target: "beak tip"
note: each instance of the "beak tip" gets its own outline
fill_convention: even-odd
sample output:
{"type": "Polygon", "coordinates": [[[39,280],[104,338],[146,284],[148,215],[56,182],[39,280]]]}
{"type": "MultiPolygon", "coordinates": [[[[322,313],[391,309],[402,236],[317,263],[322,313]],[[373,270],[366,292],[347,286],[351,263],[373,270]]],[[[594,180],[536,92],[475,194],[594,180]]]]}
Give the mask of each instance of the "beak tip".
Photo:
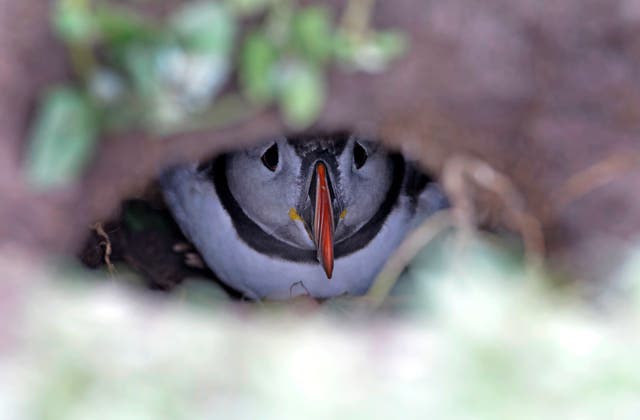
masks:
{"type": "Polygon", "coordinates": [[[328,182],[328,178],[324,164],[320,163],[316,167],[317,182],[316,189],[313,231],[314,240],[316,244],[318,260],[323,268],[328,279],[331,279],[334,266],[334,252],[333,248],[334,244],[333,231],[333,211],[328,182]]]}

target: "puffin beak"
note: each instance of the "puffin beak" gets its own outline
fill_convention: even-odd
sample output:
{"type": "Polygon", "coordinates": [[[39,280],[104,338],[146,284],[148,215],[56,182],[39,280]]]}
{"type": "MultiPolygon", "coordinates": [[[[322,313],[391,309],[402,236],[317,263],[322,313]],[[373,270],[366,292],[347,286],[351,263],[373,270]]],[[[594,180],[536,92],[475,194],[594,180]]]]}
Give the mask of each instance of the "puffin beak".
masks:
{"type": "Polygon", "coordinates": [[[326,166],[322,163],[316,164],[315,206],[314,210],[313,231],[314,240],[317,250],[317,256],[318,260],[324,269],[328,279],[331,279],[334,263],[334,230],[333,211],[330,193],[326,166]]]}

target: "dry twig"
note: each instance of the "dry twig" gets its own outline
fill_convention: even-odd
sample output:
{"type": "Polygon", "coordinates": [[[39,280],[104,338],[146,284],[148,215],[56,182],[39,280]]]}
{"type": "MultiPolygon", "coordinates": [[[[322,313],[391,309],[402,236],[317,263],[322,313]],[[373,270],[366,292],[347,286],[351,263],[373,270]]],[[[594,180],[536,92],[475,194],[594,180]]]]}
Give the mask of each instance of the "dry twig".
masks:
{"type": "Polygon", "coordinates": [[[105,251],[104,256],[104,261],[110,274],[114,276],[117,272],[115,267],[111,261],[112,249],[112,245],[108,235],[104,229],[102,222],[96,222],[91,228],[104,240],[99,243],[99,245],[104,247],[105,251]]]}
{"type": "Polygon", "coordinates": [[[387,297],[404,269],[419,252],[436,237],[447,229],[453,226],[454,219],[451,210],[443,210],[427,218],[420,227],[413,231],[403,242],[397,250],[386,263],[383,269],[378,275],[364,298],[372,308],[376,308],[380,306],[387,297]]]}
{"type": "Polygon", "coordinates": [[[569,205],[580,198],[609,183],[621,176],[640,169],[640,153],[635,151],[626,151],[613,154],[601,160],[585,169],[574,174],[565,182],[563,186],[554,192],[550,201],[556,212],[561,211],[569,205]]]}
{"type": "Polygon", "coordinates": [[[387,262],[364,298],[372,308],[378,308],[389,294],[403,270],[419,252],[437,236],[449,228],[458,227],[459,246],[463,247],[470,235],[474,235],[478,222],[477,209],[473,199],[472,189],[479,188],[492,192],[499,197],[509,219],[523,238],[525,249],[525,256],[529,267],[536,269],[542,266],[542,257],[545,253],[544,238],[540,222],[524,209],[524,201],[510,179],[480,159],[462,156],[457,156],[446,162],[443,172],[442,182],[452,204],[452,209],[438,212],[430,217],[417,229],[408,236],[387,262]]]}
{"type": "Polygon", "coordinates": [[[530,265],[540,266],[542,257],[545,253],[545,243],[541,223],[533,215],[526,211],[523,198],[508,176],[498,171],[485,162],[476,158],[464,156],[457,156],[450,159],[445,165],[443,172],[443,184],[453,206],[456,224],[462,228],[469,234],[474,230],[477,224],[477,211],[472,199],[471,189],[477,187],[493,193],[499,198],[506,213],[506,221],[512,223],[521,236],[525,247],[525,256],[530,265]]]}

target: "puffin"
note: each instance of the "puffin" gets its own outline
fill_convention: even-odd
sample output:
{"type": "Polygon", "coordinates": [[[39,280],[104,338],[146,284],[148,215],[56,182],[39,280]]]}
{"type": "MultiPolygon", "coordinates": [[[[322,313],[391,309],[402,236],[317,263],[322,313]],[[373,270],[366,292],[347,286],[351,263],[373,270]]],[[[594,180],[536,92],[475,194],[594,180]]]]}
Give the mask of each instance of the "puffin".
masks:
{"type": "Polygon", "coordinates": [[[205,263],[222,282],[248,299],[282,300],[304,295],[322,299],[343,295],[356,296],[365,294],[380,270],[408,233],[432,214],[449,205],[441,186],[401,154],[387,149],[375,140],[346,133],[327,135],[311,135],[301,138],[281,137],[252,148],[227,153],[206,161],[180,164],[163,171],[159,182],[166,204],[183,233],[201,255],[205,263]]]}

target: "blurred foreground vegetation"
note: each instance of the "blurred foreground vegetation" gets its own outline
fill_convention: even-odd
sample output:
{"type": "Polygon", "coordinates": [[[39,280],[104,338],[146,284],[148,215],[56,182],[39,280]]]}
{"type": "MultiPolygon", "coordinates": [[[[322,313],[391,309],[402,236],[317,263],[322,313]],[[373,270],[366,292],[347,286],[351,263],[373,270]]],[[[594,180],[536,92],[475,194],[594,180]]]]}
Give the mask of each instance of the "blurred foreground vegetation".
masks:
{"type": "Polygon", "coordinates": [[[67,266],[36,265],[6,251],[0,254],[0,272],[17,305],[4,342],[0,364],[0,411],[6,419],[63,419],[348,418],[537,419],[637,419],[640,414],[640,365],[637,360],[640,313],[640,258],[631,258],[612,284],[618,284],[617,293],[603,294],[597,303],[578,298],[576,291],[552,289],[544,275],[525,268],[515,256],[487,241],[475,239],[462,248],[446,239],[422,252],[405,276],[410,290],[392,310],[369,311],[362,299],[337,299],[318,306],[304,300],[286,304],[230,302],[211,284],[193,281],[173,295],[144,295],[107,276],[93,274],[67,266]]]}

